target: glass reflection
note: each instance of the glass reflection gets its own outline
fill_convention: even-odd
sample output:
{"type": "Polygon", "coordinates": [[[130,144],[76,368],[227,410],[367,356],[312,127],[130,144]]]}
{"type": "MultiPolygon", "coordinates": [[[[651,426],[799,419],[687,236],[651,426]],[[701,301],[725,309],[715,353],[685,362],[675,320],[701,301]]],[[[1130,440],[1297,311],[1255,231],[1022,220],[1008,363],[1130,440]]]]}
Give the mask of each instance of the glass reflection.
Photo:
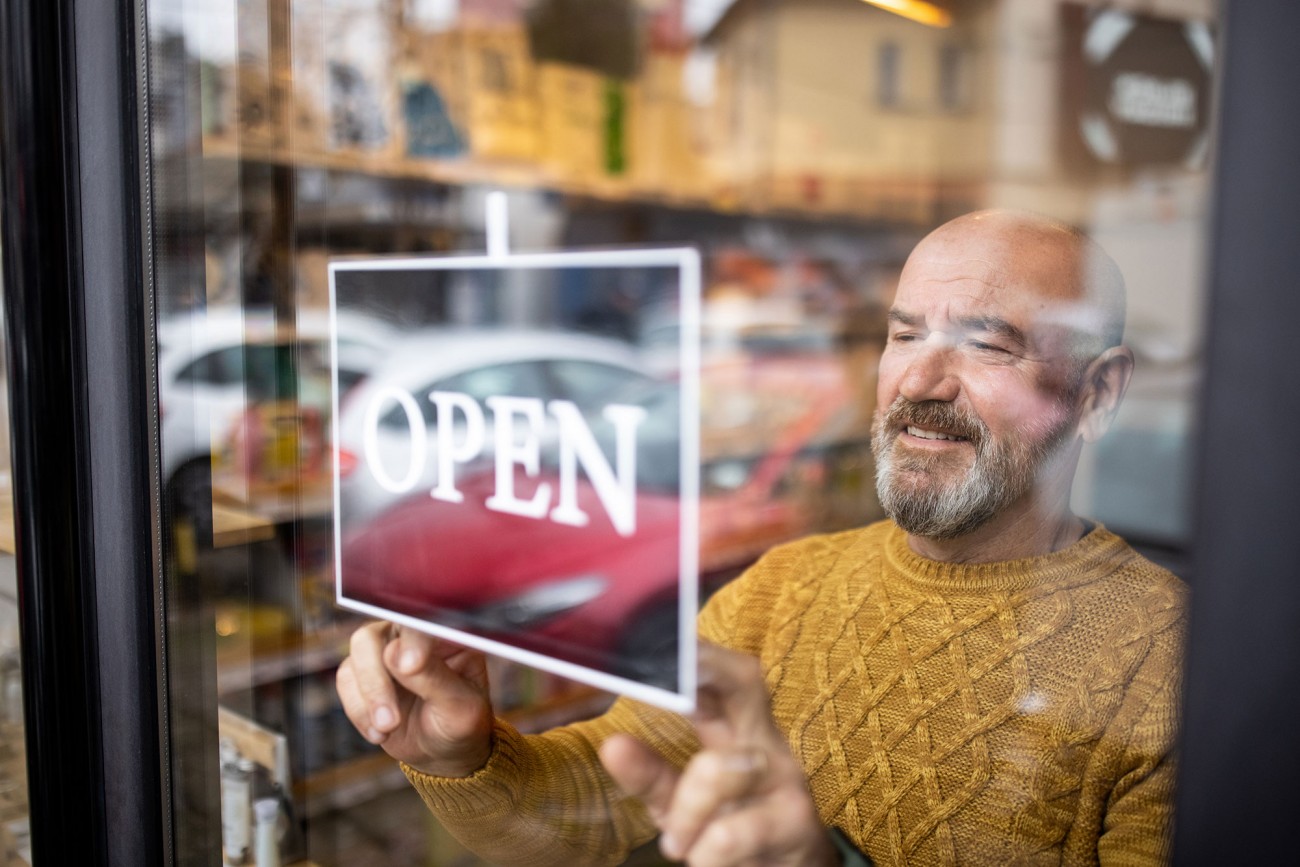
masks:
{"type": "MultiPolygon", "coordinates": [[[[647,278],[594,292],[583,280],[462,282],[439,291],[398,276],[384,282],[381,304],[337,319],[340,412],[331,406],[327,263],[348,256],[482,253],[485,193],[508,190],[514,251],[691,245],[703,256],[699,558],[707,596],[776,544],[881,518],[870,440],[887,320],[908,251],[946,218],[983,207],[1029,208],[1085,229],[1117,259],[1130,287],[1127,337],[1138,366],[1112,431],[1082,452],[1071,504],[1177,571],[1187,550],[1187,470],[1201,338],[1199,295],[1213,4],[1183,0],[1142,15],[1085,3],[907,3],[912,19],[858,0],[763,3],[746,0],[301,0],[153,0],[151,106],[159,227],[159,383],[169,531],[181,862],[200,861],[221,844],[223,819],[243,815],[251,847],[257,819],[222,798],[223,785],[278,800],[283,857],[317,863],[473,863],[413,798],[397,766],[356,731],[337,702],[332,675],[359,620],[333,606],[331,453],[340,446],[340,503],[352,554],[385,566],[383,585],[413,609],[441,604],[426,580],[451,544],[464,554],[460,612],[485,631],[525,630],[552,653],[579,635],[600,660],[648,683],[673,675],[674,621],[653,604],[673,577],[671,556],[647,551],[625,575],[577,540],[565,568],[540,576],[523,557],[507,591],[490,592],[484,574],[520,546],[432,500],[439,458],[435,390],[467,396],[491,424],[490,396],[573,400],[608,455],[617,433],[598,411],[611,401],[645,410],[637,475],[640,514],[673,518],[680,327],[670,299],[647,278]],[[394,401],[371,425],[382,480],[366,466],[365,415],[375,393],[396,386],[414,398],[414,414],[394,401]],[[634,626],[600,608],[615,586],[634,585],[634,626]],[[517,355],[543,312],[572,329],[517,355]],[[464,328],[457,342],[428,327],[437,322],[464,328]],[[416,416],[429,435],[418,445],[410,435],[416,416]]],[[[492,660],[493,707],[521,730],[539,730],[604,710],[610,697],[545,673],[492,660]]],[[[486,500],[496,484],[491,437],[479,454],[458,467],[461,492],[486,500]]],[[[556,472],[556,432],[546,432],[540,472],[556,472]]],[[[1023,695],[1026,716],[1050,711],[1047,692],[1023,695]]],[[[465,442],[461,420],[447,441],[465,442]]]]}
{"type": "MultiPolygon", "coordinates": [[[[22,648],[18,599],[10,444],[8,353],[0,350],[0,862],[24,864],[31,862],[23,696],[22,648]]],[[[0,345],[4,342],[4,329],[0,327],[0,345]]],[[[0,283],[0,298],[4,284],[0,283]]]]}

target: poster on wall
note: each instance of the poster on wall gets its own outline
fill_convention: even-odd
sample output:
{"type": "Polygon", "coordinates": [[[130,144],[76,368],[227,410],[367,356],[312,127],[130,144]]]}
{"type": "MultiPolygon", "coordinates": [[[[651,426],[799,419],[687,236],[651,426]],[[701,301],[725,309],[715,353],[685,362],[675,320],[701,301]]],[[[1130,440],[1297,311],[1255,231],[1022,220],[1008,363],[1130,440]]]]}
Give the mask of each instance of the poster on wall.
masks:
{"type": "Polygon", "coordinates": [[[1065,3],[1060,7],[1063,32],[1061,140],[1067,165],[1083,171],[1106,166],[1129,168],[1154,166],[1195,170],[1202,168],[1208,155],[1215,49],[1214,33],[1205,21],[1163,18],[1116,9],[1065,3]]]}
{"type": "Polygon", "coordinates": [[[698,594],[698,318],[700,267],[697,251],[682,248],[368,259],[336,260],[329,267],[334,360],[335,546],[337,603],[342,607],[401,624],[556,674],[683,712],[693,708],[698,594]],[[379,320],[396,334],[383,357],[356,383],[340,379],[338,360],[349,352],[348,335],[367,320],[379,320]]]}

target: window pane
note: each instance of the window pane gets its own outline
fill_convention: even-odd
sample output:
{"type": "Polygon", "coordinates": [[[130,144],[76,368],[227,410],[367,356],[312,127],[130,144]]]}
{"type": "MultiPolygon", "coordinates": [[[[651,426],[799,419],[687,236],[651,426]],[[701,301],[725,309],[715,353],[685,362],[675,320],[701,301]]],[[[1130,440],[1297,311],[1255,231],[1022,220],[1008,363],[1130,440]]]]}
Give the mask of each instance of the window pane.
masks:
{"type": "MultiPolygon", "coordinates": [[[[285,863],[490,864],[572,834],[572,852],[655,865],[654,831],[631,820],[609,839],[557,789],[560,773],[529,779],[547,805],[531,816],[470,799],[500,824],[476,827],[439,798],[346,714],[334,679],[364,618],[339,602],[336,566],[364,563],[389,612],[462,618],[465,633],[509,633],[538,656],[572,659],[575,634],[628,678],[648,684],[678,676],[678,529],[692,523],[705,634],[762,657],[771,707],[826,816],[877,861],[972,861],[993,815],[1049,816],[1047,831],[997,844],[1062,860],[1077,816],[1034,788],[1058,773],[1084,813],[1121,823],[1141,855],[1160,846],[1174,787],[1164,771],[1178,713],[1138,721],[1137,706],[1161,709],[1179,670],[1182,584],[1141,559],[1141,600],[1110,583],[1049,584],[1065,572],[1032,564],[1089,546],[1139,554],[1181,575],[1189,547],[1189,463],[1204,338],[1201,305],[1216,39],[1210,0],[1171,0],[1132,11],[1101,3],[652,0],[150,0],[150,105],[168,557],[168,680],[180,863],[252,857],[262,799],[285,863]],[[520,266],[532,254],[677,250],[695,250],[701,266],[698,310],[668,268],[520,266]],[[1084,800],[1128,785],[1102,766],[1115,731],[1141,740],[1150,810],[1084,800]],[[932,576],[965,577],[976,557],[949,545],[992,534],[1002,573],[960,588],[932,576]],[[637,521],[634,550],[604,508],[622,490],[637,521]],[[509,396],[541,415],[504,414],[498,438],[492,399],[509,396]],[[449,394],[454,431],[441,430],[433,390],[449,394]],[[583,523],[558,504],[564,490],[591,507],[583,523]],[[1116,641],[1134,611],[1150,613],[1133,642],[1116,641]],[[1024,299],[1057,288],[1049,317],[1024,299]],[[582,421],[556,417],[555,400],[576,402],[582,421]],[[616,456],[624,434],[637,459],[624,473],[616,456]],[[698,401],[681,400],[698,354],[698,401]],[[682,442],[698,413],[698,450],[682,442]],[[1078,410],[1101,390],[1102,413],[1078,410]],[[1023,527],[1060,529],[1048,543],[1023,527]]],[[[512,739],[604,713],[614,694],[548,668],[490,656],[486,664],[496,747],[533,760],[566,739],[512,739]]],[[[664,713],[641,727],[684,749],[682,721],[664,713]]],[[[498,791],[527,794],[520,779],[488,774],[498,791]]]]}
{"type": "MultiPolygon", "coordinates": [[[[22,658],[15,551],[9,413],[8,352],[0,352],[0,859],[5,863],[25,864],[31,862],[23,697],[22,658]]],[[[3,284],[0,280],[0,298],[3,298],[3,284]]]]}

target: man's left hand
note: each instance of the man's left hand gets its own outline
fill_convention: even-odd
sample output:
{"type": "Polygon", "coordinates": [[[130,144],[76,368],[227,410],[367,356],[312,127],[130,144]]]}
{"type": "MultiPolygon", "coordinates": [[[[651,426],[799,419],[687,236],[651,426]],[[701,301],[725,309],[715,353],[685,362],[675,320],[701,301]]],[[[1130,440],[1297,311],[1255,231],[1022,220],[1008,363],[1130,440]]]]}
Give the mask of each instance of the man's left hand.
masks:
{"type": "Polygon", "coordinates": [[[702,748],[681,772],[644,744],[627,735],[614,735],[601,746],[600,757],[608,772],[624,791],[642,801],[661,831],[660,848],[668,858],[683,860],[691,867],[730,867],[736,865],[811,867],[840,864],[818,815],[802,769],[772,719],[767,692],[757,659],[712,645],[700,645],[700,682],[695,722],[702,748]]]}

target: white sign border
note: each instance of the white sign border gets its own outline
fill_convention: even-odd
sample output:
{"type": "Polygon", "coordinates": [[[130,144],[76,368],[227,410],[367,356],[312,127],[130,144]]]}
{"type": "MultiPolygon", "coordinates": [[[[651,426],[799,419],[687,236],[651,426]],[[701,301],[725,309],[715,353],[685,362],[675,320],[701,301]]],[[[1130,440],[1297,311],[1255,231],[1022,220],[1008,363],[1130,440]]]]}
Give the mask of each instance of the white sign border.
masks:
{"type": "Polygon", "coordinates": [[[696,619],[699,603],[699,439],[701,258],[696,248],[678,247],[484,255],[460,255],[429,257],[393,257],[334,260],[328,264],[333,418],[339,418],[336,274],[349,271],[558,269],[563,268],[675,267],[679,269],[681,430],[680,449],[678,684],[677,692],[632,680],[347,598],[342,589],[342,546],[338,436],[333,436],[333,477],[336,604],[343,608],[416,629],[472,648],[679,713],[691,713],[695,710],[697,682],[697,642],[696,619]]]}

